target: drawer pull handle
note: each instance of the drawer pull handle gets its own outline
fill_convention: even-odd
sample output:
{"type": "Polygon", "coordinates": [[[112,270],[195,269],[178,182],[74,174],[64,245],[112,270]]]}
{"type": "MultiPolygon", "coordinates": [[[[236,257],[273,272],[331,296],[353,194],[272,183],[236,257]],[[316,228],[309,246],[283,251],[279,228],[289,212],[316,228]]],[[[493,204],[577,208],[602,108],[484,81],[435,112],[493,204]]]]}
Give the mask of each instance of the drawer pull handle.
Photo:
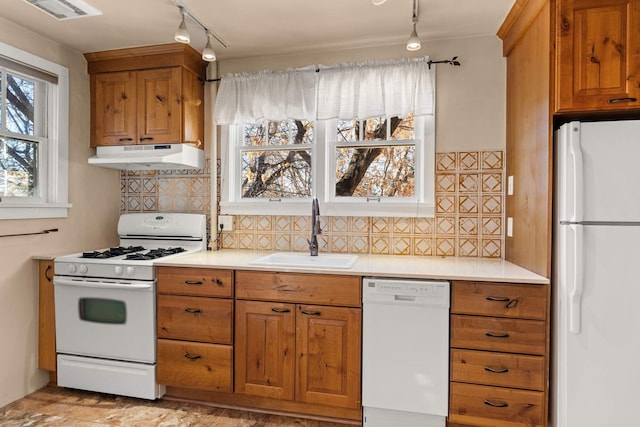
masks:
{"type": "Polygon", "coordinates": [[[620,97],[622,98],[617,98],[609,99],[608,102],[610,104],[614,104],[622,102],[636,102],[637,100],[637,98],[633,97],[620,97]]]}
{"type": "Polygon", "coordinates": [[[187,352],[184,355],[184,357],[189,359],[192,360],[197,360],[202,358],[202,356],[198,355],[192,355],[187,352]]]}
{"type": "Polygon", "coordinates": [[[511,299],[507,297],[491,296],[487,296],[486,299],[487,301],[498,302],[504,302],[508,303],[504,306],[507,308],[513,308],[517,306],[518,302],[518,298],[514,299],[511,299]]]}
{"type": "Polygon", "coordinates": [[[270,309],[274,312],[279,313],[289,313],[290,311],[290,309],[285,309],[275,308],[270,309]]]}
{"type": "Polygon", "coordinates": [[[503,402],[495,403],[487,399],[483,402],[485,405],[497,408],[505,408],[509,406],[507,402],[503,402]]]}
{"type": "Polygon", "coordinates": [[[185,308],[184,311],[188,313],[195,314],[203,312],[199,309],[195,308],[185,308]]]}
{"type": "Polygon", "coordinates": [[[488,366],[486,366],[485,365],[484,370],[491,373],[499,373],[497,374],[504,373],[508,373],[509,371],[509,369],[508,368],[504,368],[498,369],[492,368],[488,366]]]}
{"type": "Polygon", "coordinates": [[[133,141],[133,138],[127,137],[123,137],[125,138],[119,138],[119,141],[122,142],[129,141],[133,141]]]}
{"type": "Polygon", "coordinates": [[[510,298],[506,297],[487,296],[486,299],[486,300],[490,301],[501,302],[507,302],[511,301],[510,298]]]}
{"type": "Polygon", "coordinates": [[[314,316],[320,316],[321,314],[321,312],[319,311],[310,311],[302,309],[301,310],[302,314],[314,316]]]}
{"type": "Polygon", "coordinates": [[[184,283],[188,285],[201,285],[204,283],[201,281],[189,280],[185,280],[184,283]]]}
{"type": "Polygon", "coordinates": [[[500,334],[491,332],[487,332],[486,331],[485,336],[493,338],[509,338],[510,335],[507,333],[500,334]]]}
{"type": "Polygon", "coordinates": [[[139,140],[142,141],[149,141],[155,139],[152,137],[140,137],[139,140]]]}

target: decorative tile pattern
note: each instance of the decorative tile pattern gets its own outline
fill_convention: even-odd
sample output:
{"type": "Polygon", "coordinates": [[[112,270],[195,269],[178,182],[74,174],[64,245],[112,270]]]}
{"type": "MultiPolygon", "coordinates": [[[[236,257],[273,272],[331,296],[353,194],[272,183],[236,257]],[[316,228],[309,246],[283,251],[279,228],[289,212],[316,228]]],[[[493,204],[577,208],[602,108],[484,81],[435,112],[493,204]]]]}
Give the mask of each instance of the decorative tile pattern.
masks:
{"type": "MultiPolygon", "coordinates": [[[[456,256],[502,258],[504,253],[504,151],[488,151],[436,153],[435,218],[421,218],[353,217],[349,216],[321,217],[323,232],[319,237],[319,252],[390,254],[429,256],[456,256]]],[[[204,170],[180,170],[137,172],[121,172],[120,212],[184,211],[209,214],[211,202],[209,189],[211,184],[210,167],[209,162],[204,170]]],[[[222,248],[278,250],[304,252],[308,250],[307,240],[310,228],[310,218],[306,216],[239,215],[234,220],[234,230],[221,233],[222,248]]],[[[215,179],[218,189],[220,180],[215,179]]]]}

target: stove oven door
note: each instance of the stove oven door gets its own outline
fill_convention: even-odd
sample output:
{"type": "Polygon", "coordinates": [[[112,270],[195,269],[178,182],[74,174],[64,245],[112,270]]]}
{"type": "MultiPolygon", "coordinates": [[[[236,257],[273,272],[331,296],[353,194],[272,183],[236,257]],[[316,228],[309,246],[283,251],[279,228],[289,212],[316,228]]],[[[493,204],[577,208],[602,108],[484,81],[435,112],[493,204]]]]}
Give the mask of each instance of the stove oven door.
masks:
{"type": "Polygon", "coordinates": [[[118,281],[70,278],[54,276],[54,285],[57,353],[153,364],[155,360],[155,281],[118,281]]]}

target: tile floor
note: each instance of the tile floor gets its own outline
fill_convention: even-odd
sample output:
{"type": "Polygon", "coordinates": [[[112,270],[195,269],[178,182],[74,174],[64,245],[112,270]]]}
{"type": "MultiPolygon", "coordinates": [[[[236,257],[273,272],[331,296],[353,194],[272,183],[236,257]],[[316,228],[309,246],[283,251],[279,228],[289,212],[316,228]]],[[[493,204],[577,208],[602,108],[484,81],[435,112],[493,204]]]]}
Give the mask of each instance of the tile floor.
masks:
{"type": "Polygon", "coordinates": [[[170,400],[150,401],[61,388],[48,386],[0,409],[0,427],[55,427],[62,426],[85,427],[108,427],[115,426],[138,427],[265,427],[345,427],[345,424],[322,421],[293,418],[277,415],[254,413],[170,400]]]}

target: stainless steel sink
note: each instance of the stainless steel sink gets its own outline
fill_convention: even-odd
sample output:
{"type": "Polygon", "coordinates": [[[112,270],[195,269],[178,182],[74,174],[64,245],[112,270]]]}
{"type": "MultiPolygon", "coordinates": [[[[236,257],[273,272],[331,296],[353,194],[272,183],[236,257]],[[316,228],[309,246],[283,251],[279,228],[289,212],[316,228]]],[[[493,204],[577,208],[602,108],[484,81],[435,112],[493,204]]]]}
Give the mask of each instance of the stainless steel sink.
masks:
{"type": "Polygon", "coordinates": [[[352,267],[359,256],[351,254],[320,254],[317,256],[311,256],[305,253],[294,253],[273,253],[250,262],[250,264],[266,266],[278,266],[308,268],[347,269],[352,267]]]}

